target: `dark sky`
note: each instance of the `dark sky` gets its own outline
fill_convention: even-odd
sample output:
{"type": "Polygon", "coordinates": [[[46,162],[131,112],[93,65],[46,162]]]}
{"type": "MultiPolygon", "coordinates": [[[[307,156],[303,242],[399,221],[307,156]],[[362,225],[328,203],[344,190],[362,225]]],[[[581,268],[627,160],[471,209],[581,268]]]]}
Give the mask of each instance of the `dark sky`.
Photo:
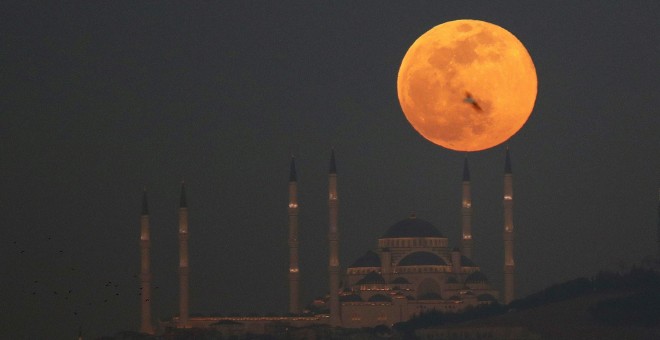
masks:
{"type": "MultiPolygon", "coordinates": [[[[336,149],[340,200],[340,256],[343,268],[375,244],[387,228],[413,211],[440,228],[454,246],[458,246],[462,154],[435,146],[418,135],[406,120],[397,101],[396,81],[400,61],[417,36],[446,21],[464,18],[485,20],[506,28],[525,44],[536,65],[539,86],[535,108],[525,127],[509,141],[514,171],[517,295],[526,295],[555,283],[636,262],[655,252],[660,158],[660,1],[514,2],[430,1],[168,2],[83,2],[79,4],[6,2],[0,5],[0,204],[2,288],[0,292],[0,328],[14,338],[72,338],[81,324],[87,335],[111,334],[120,329],[138,329],[139,222],[142,187],[148,186],[152,231],[153,307],[156,318],[178,314],[177,210],[180,181],[186,180],[190,213],[191,312],[285,313],[287,306],[287,191],[290,153],[296,156],[299,176],[302,295],[305,302],[327,292],[327,172],[331,147],[336,149]]],[[[474,216],[475,258],[495,286],[501,288],[503,254],[501,205],[504,145],[470,154],[474,216]]]]}

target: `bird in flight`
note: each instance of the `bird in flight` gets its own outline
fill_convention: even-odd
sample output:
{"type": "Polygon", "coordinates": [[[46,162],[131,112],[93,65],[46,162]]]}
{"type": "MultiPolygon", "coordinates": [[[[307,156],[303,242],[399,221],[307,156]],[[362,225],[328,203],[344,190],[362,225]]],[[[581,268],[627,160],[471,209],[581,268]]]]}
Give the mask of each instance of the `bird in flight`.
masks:
{"type": "Polygon", "coordinates": [[[463,100],[463,102],[470,104],[471,104],[474,109],[478,111],[482,111],[482,109],[477,102],[472,96],[469,92],[466,92],[466,96],[463,100]]]}

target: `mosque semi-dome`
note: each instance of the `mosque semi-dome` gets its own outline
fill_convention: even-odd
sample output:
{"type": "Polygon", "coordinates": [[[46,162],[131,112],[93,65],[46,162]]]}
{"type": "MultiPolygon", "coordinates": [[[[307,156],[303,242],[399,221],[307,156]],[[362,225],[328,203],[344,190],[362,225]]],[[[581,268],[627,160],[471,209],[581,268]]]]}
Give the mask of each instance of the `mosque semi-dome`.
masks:
{"type": "Polygon", "coordinates": [[[480,271],[475,271],[468,276],[465,281],[466,284],[486,283],[489,281],[488,280],[485,274],[484,274],[480,271]]]}
{"type": "Polygon", "coordinates": [[[409,280],[403,277],[398,277],[396,278],[389,283],[391,284],[410,284],[409,280]]]}
{"type": "Polygon", "coordinates": [[[357,282],[356,281],[356,285],[380,284],[386,284],[386,282],[384,278],[378,273],[374,271],[372,271],[357,282]]]}
{"type": "Polygon", "coordinates": [[[467,257],[463,255],[461,255],[461,266],[464,267],[478,267],[472,260],[467,257]]]}
{"type": "Polygon", "coordinates": [[[354,268],[375,267],[381,267],[381,261],[379,255],[373,251],[369,250],[364,255],[357,259],[354,263],[349,266],[349,268],[354,268]]]}
{"type": "Polygon", "coordinates": [[[411,216],[392,225],[383,236],[382,238],[400,238],[423,237],[443,237],[439,230],[429,222],[411,215],[411,216]]]}
{"type": "Polygon", "coordinates": [[[433,265],[446,266],[447,264],[441,257],[431,252],[420,251],[418,252],[414,252],[404,257],[398,264],[398,266],[410,266],[429,265],[433,265]]]}

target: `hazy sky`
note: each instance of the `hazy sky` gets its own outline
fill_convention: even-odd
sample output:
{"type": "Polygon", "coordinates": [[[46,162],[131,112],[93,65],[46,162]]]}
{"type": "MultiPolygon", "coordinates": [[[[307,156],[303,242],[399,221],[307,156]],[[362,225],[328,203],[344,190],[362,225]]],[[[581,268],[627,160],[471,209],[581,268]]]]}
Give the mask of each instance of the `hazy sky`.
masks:
{"type": "MultiPolygon", "coordinates": [[[[301,274],[303,303],[327,292],[327,172],[331,147],[336,149],[340,204],[340,257],[343,269],[375,244],[378,237],[412,210],[438,227],[454,247],[458,245],[463,154],[435,146],[418,135],[403,116],[396,94],[397,71],[404,55],[417,36],[445,21],[466,18],[485,20],[506,28],[521,40],[534,60],[539,82],[536,106],[526,126],[508,142],[513,163],[515,199],[514,216],[517,295],[529,294],[554,283],[636,262],[655,252],[660,161],[660,1],[517,2],[427,1],[352,1],[86,2],[80,4],[4,2],[0,5],[0,202],[2,288],[0,292],[0,328],[14,338],[72,338],[81,324],[86,334],[95,336],[139,327],[139,221],[142,187],[148,186],[151,215],[154,317],[178,314],[177,211],[180,181],[186,180],[190,218],[191,313],[284,313],[288,306],[287,191],[290,153],[296,155],[299,177],[301,274]]],[[[503,259],[501,203],[504,145],[470,155],[474,216],[475,260],[497,288],[501,288],[503,259]]]]}

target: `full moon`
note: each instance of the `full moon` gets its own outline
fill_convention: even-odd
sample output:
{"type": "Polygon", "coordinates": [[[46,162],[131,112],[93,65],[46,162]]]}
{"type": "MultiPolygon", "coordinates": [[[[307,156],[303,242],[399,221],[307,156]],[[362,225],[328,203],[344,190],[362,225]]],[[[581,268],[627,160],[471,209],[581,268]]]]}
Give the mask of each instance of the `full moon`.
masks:
{"type": "Polygon", "coordinates": [[[435,144],[457,151],[477,151],[487,149],[505,142],[523,126],[531,114],[537,94],[537,80],[535,68],[531,58],[525,47],[513,34],[494,24],[476,20],[456,20],[436,26],[418,38],[405,54],[398,74],[397,87],[399,101],[406,118],[421,135],[435,144]]]}

